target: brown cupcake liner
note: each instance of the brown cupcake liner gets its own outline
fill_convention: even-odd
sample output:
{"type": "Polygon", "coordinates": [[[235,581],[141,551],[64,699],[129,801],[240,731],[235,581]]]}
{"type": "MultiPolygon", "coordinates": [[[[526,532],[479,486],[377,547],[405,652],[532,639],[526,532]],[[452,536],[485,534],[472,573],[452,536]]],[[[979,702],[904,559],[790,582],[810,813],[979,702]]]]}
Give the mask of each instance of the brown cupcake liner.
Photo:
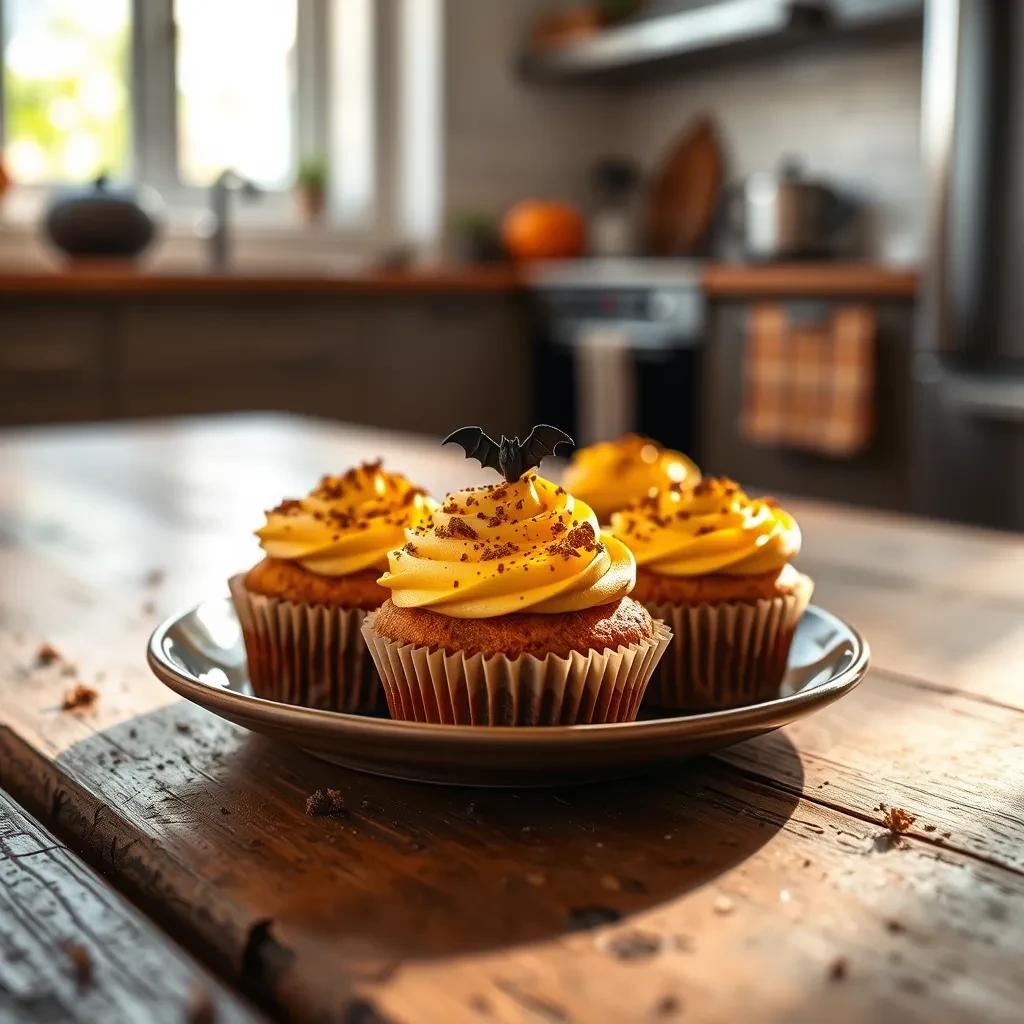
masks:
{"type": "Polygon", "coordinates": [[[789,652],[796,627],[809,602],[813,588],[812,580],[804,576],[798,589],[790,595],[748,603],[736,602],[690,606],[667,603],[647,603],[648,612],[670,624],[676,638],[654,675],[648,693],[648,704],[659,708],[691,711],[724,709],[751,704],[776,697],[787,666],[789,652]]]}
{"type": "Polygon", "coordinates": [[[652,673],[673,637],[670,629],[662,622],[656,622],[653,639],[612,649],[539,657],[528,654],[516,656],[455,653],[393,640],[375,632],[373,612],[363,622],[362,631],[383,682],[392,719],[448,724],[479,725],[561,725],[634,721],[652,673]]]}
{"type": "Polygon", "coordinates": [[[260,697],[301,706],[352,713],[364,713],[384,710],[384,693],[371,657],[362,638],[361,626],[368,612],[362,610],[303,604],[249,592],[244,585],[244,573],[229,579],[230,592],[241,624],[253,694],[260,697]]]}

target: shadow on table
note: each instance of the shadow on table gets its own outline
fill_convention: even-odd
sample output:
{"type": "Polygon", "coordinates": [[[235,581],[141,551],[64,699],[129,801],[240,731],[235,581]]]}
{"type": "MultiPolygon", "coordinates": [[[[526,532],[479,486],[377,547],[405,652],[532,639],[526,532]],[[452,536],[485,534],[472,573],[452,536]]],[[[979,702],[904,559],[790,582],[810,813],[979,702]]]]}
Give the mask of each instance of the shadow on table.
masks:
{"type": "Polygon", "coordinates": [[[354,940],[357,945],[384,957],[434,957],[528,942],[620,921],[668,902],[710,881],[756,852],[786,823],[796,804],[803,776],[799,755],[789,740],[776,733],[772,757],[785,776],[797,784],[792,794],[772,788],[713,758],[703,758],[655,775],[562,789],[495,790],[432,786],[377,778],[317,763],[258,737],[250,737],[239,749],[228,774],[238,779],[272,778],[283,761],[312,788],[330,786],[340,790],[347,809],[336,817],[316,820],[299,813],[276,828],[328,839],[320,870],[290,871],[286,915],[306,928],[354,940]],[[327,883],[326,872],[339,873],[327,883]]]}
{"type": "Polygon", "coordinates": [[[135,894],[178,929],[200,933],[222,921],[253,922],[242,971],[258,970],[264,938],[276,956],[309,956],[370,973],[403,959],[482,951],[593,928],[656,909],[707,883],[758,851],[789,820],[804,780],[799,754],[783,733],[748,741],[749,745],[771,743],[764,754],[787,784],[781,789],[717,758],[705,757],[647,776],[562,789],[496,790],[433,786],[374,777],[322,763],[288,747],[235,728],[185,703],[130,720],[71,747],[60,756],[65,772],[104,792],[111,812],[102,822],[117,848],[140,841],[131,859],[113,866],[124,888],[136,891],[135,869],[162,879],[157,893],[148,884],[135,894]],[[306,797],[322,786],[338,790],[345,809],[323,818],[306,815],[306,797]]]}

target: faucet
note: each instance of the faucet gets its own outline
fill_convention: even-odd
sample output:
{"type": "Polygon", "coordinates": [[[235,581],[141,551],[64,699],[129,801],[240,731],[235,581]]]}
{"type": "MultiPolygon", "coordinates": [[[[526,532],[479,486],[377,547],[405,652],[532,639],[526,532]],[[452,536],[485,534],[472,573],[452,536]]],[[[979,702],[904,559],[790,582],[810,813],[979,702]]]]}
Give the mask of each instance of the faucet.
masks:
{"type": "Polygon", "coordinates": [[[208,238],[210,260],[214,270],[226,270],[230,261],[231,247],[229,215],[231,191],[238,191],[243,199],[251,200],[256,198],[261,194],[259,188],[233,170],[225,168],[210,186],[209,192],[212,223],[208,238]]]}

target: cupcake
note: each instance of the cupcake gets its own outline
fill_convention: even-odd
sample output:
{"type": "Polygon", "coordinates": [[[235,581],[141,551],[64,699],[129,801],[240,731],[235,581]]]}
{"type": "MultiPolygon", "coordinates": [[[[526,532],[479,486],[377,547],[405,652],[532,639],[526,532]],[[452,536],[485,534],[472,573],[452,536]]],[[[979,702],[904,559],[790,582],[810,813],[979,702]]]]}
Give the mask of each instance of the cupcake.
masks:
{"type": "Polygon", "coordinates": [[[630,547],[639,563],[634,597],[673,628],[675,644],[661,664],[651,687],[650,702],[662,707],[685,710],[723,709],[777,697],[795,628],[809,601],[814,583],[789,563],[800,550],[801,534],[793,518],[770,499],[751,499],[729,479],[705,479],[692,488],[676,485],[662,490],[613,515],[611,532],[630,547]]]}
{"type": "Polygon", "coordinates": [[[393,718],[430,722],[483,725],[540,725],[633,721],[653,670],[672,634],[629,595],[635,581],[635,560],[625,544],[601,532],[592,509],[530,467],[512,481],[450,493],[429,523],[407,528],[405,545],[389,553],[389,568],[379,581],[392,597],[364,622],[363,632],[385,685],[389,709],[393,718]]]}
{"type": "Polygon", "coordinates": [[[701,474],[697,466],[680,452],[662,448],[651,439],[634,434],[628,434],[615,441],[603,442],[579,450],[574,456],[565,476],[565,487],[593,508],[601,522],[607,522],[612,513],[646,497],[652,489],[662,489],[677,484],[691,486],[700,480],[701,474]]]}
{"type": "Polygon", "coordinates": [[[360,626],[367,613],[385,601],[389,593],[376,582],[387,563],[387,551],[403,541],[404,529],[428,522],[434,503],[404,477],[385,471],[379,461],[355,467],[341,476],[325,476],[306,498],[287,500],[266,513],[266,524],[256,532],[266,557],[246,573],[233,577],[229,585],[242,627],[253,693],[261,697],[310,707],[349,712],[367,712],[383,708],[383,691],[361,637],[360,626]]]}

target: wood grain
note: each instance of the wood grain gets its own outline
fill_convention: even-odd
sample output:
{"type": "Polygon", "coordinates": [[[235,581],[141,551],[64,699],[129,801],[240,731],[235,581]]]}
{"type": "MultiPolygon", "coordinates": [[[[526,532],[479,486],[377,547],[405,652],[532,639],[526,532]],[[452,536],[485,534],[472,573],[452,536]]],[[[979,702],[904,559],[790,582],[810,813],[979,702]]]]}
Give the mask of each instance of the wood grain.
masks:
{"type": "Polygon", "coordinates": [[[807,561],[826,605],[851,617],[876,647],[876,669],[852,696],[788,730],[647,779],[563,791],[502,793],[416,786],[344,772],[245,733],[173,698],[143,668],[143,642],[160,614],[222,590],[224,577],[256,557],[248,533],[263,508],[327,471],[379,453],[435,491],[477,476],[470,463],[415,439],[280,418],[239,419],[8,436],[0,449],[0,783],[7,787],[198,956],[279,1015],[298,1020],[486,1021],[703,1020],[803,1021],[871,1019],[1014,1020],[1024,991],[1017,968],[1024,945],[1024,873],[1019,785],[1021,713],[991,659],[1016,643],[1022,594],[1019,539],[796,502],[791,507],[804,526],[807,561]],[[307,818],[304,798],[325,784],[341,790],[348,810],[334,818],[307,818]],[[58,710],[63,689],[79,677],[100,689],[97,707],[76,716],[58,710]],[[908,836],[894,840],[883,828],[879,802],[901,805],[917,817],[908,836]],[[974,648],[940,611],[954,599],[974,648]],[[62,651],[62,660],[39,666],[35,655],[44,639],[62,651]],[[943,628],[916,625],[937,615],[943,628]]]}
{"type": "Polygon", "coordinates": [[[777,298],[834,297],[876,299],[911,300],[917,295],[918,275],[914,270],[890,268],[875,264],[795,262],[791,263],[753,264],[725,263],[707,265],[702,275],[702,285],[709,298],[777,298]]]}
{"type": "Polygon", "coordinates": [[[206,1008],[220,1024],[262,1020],[182,951],[25,812],[0,793],[0,1021],[115,1023],[124,1022],[182,1024],[206,1008]]]}
{"type": "MultiPolygon", "coordinates": [[[[131,297],[182,295],[287,295],[310,296],[352,293],[482,293],[515,291],[524,287],[527,277],[514,266],[475,267],[443,266],[405,271],[371,270],[333,274],[285,274],[232,272],[223,274],[152,273],[117,264],[43,273],[0,268],[0,295],[131,297]]],[[[844,263],[799,263],[758,265],[719,263],[706,266],[701,283],[709,297],[853,297],[912,300],[916,294],[918,279],[916,271],[894,269],[874,264],[844,263]]]]}

